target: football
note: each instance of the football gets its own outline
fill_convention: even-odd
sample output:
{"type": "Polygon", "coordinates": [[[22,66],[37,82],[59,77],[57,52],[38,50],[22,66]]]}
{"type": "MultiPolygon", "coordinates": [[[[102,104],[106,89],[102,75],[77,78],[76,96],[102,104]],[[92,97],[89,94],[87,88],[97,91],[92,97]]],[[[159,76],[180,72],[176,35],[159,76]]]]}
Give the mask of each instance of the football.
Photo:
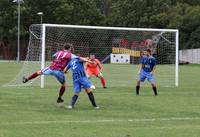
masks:
{"type": "Polygon", "coordinates": [[[91,89],[95,89],[97,88],[93,85],[92,84],[91,89]]]}

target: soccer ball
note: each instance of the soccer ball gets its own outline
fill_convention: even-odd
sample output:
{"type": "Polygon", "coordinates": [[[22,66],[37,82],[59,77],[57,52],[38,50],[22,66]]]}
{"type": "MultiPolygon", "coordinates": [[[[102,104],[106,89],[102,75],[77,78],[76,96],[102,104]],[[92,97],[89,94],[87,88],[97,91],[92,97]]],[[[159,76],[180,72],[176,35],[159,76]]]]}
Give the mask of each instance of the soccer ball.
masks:
{"type": "Polygon", "coordinates": [[[97,88],[93,85],[89,88],[94,89],[95,89],[97,88]]]}

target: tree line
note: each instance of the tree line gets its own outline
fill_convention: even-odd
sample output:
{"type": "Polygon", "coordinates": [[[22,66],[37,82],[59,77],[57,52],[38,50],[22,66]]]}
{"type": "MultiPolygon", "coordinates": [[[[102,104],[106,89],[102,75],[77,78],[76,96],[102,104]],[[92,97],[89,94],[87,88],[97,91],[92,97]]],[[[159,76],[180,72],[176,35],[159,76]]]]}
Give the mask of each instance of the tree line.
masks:
{"type": "MultiPolygon", "coordinates": [[[[63,24],[86,25],[109,26],[133,27],[148,28],[164,28],[179,29],[180,33],[180,49],[196,48],[200,47],[200,0],[24,0],[24,2],[21,6],[21,36],[28,40],[29,32],[29,26],[32,24],[40,24],[40,16],[37,15],[38,12],[44,12],[43,21],[44,23],[63,24]]],[[[12,2],[12,0],[0,0],[0,32],[1,40],[5,38],[9,40],[16,39],[17,31],[17,4],[12,2]]]]}

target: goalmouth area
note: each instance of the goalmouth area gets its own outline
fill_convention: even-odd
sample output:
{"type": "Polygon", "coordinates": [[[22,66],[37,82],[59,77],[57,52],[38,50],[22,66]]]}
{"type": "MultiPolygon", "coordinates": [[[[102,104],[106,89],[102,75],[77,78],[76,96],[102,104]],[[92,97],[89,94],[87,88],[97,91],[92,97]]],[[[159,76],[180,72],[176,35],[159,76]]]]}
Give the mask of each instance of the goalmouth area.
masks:
{"type": "MultiPolygon", "coordinates": [[[[21,86],[21,78],[25,75],[29,75],[30,71],[34,71],[36,69],[44,69],[48,65],[47,61],[48,62],[52,60],[52,56],[56,51],[61,50],[64,43],[70,43],[74,45],[73,47],[74,53],[85,57],[89,56],[90,53],[95,54],[98,59],[103,60],[113,54],[122,52],[130,55],[130,64],[137,65],[139,64],[140,57],[145,49],[150,48],[157,61],[158,71],[157,76],[158,80],[162,82],[159,86],[174,87],[179,85],[179,63],[178,59],[179,35],[179,31],[175,29],[159,29],[137,28],[113,27],[88,26],[72,25],[50,24],[34,24],[30,26],[30,34],[29,43],[27,51],[26,59],[22,68],[19,72],[6,86],[21,86]]],[[[33,84],[40,84],[40,88],[44,88],[45,84],[44,76],[41,76],[41,79],[34,82],[33,80],[33,84]]],[[[119,79],[121,74],[122,73],[126,73],[122,70],[118,70],[119,79]]],[[[106,63],[112,63],[110,60],[106,63]]],[[[137,68],[135,67],[134,71],[137,71],[137,68]]]]}

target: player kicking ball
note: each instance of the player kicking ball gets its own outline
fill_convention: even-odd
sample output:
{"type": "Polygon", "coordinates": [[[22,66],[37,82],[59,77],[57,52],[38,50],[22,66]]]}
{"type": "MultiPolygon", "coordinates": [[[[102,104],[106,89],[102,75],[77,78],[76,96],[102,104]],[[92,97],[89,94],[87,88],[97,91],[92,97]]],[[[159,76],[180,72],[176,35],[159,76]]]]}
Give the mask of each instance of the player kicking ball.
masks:
{"type": "Polygon", "coordinates": [[[76,102],[78,98],[81,91],[82,86],[83,87],[88,95],[90,101],[92,105],[95,109],[99,109],[99,108],[96,104],[94,96],[92,90],[92,85],[88,79],[86,75],[83,63],[83,61],[86,62],[88,62],[93,63],[89,60],[85,59],[82,61],[82,60],[78,59],[80,58],[73,58],[69,63],[65,69],[64,70],[65,74],[66,73],[71,69],[72,73],[73,83],[74,90],[74,94],[72,98],[69,106],[67,107],[70,109],[74,108],[76,102]]]}
{"type": "Polygon", "coordinates": [[[151,83],[153,91],[154,91],[154,95],[157,96],[158,94],[157,95],[157,90],[153,75],[156,68],[156,59],[151,55],[151,51],[152,50],[148,49],[144,52],[144,54],[141,59],[139,67],[138,76],[139,74],[136,87],[136,95],[139,95],[140,86],[140,82],[144,82],[146,78],[150,83],[151,83]]]}
{"type": "Polygon", "coordinates": [[[95,55],[91,54],[89,60],[94,63],[90,63],[88,61],[85,65],[85,69],[89,79],[90,78],[93,76],[94,76],[98,77],[101,81],[102,87],[105,88],[106,88],[106,82],[102,74],[103,67],[102,66],[102,65],[99,60],[95,58],[95,55]]]}
{"type": "Polygon", "coordinates": [[[42,70],[40,70],[27,77],[23,77],[23,81],[21,82],[25,83],[41,75],[51,75],[55,77],[58,80],[61,85],[59,92],[59,95],[57,99],[57,103],[61,103],[65,101],[62,98],[63,95],[65,91],[66,86],[65,85],[65,76],[63,71],[66,66],[70,61],[71,59],[77,57],[71,53],[71,49],[72,45],[67,43],[63,46],[63,50],[57,52],[53,55],[54,59],[51,64],[51,65],[42,70]]]}

